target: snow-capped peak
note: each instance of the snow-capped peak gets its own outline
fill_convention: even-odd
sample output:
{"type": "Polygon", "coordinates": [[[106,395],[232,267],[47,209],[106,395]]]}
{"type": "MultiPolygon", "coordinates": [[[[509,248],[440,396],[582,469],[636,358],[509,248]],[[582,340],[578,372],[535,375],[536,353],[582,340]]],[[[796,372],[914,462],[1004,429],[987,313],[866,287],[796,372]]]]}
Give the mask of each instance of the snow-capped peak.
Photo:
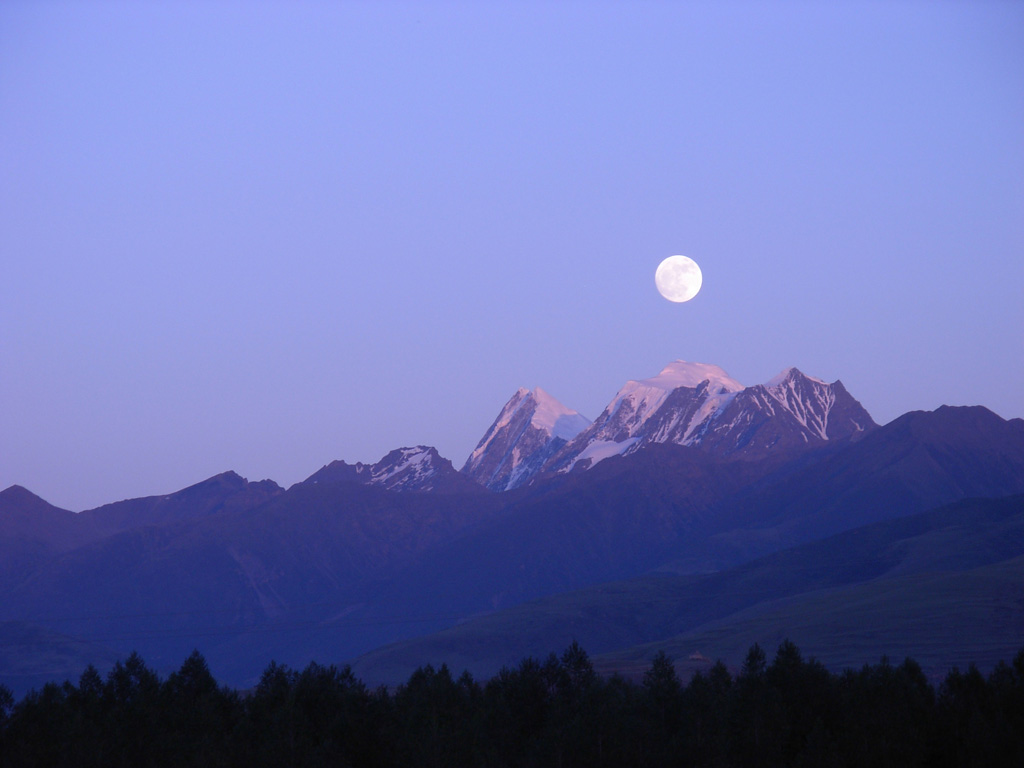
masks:
{"type": "Polygon", "coordinates": [[[536,404],[536,408],[530,421],[531,425],[546,432],[552,437],[569,441],[590,424],[590,420],[575,411],[568,408],[539,387],[535,387],[530,394],[536,404]]]}
{"type": "Polygon", "coordinates": [[[742,391],[744,386],[732,378],[721,368],[714,365],[677,360],[667,365],[657,376],[642,380],[631,380],[619,391],[607,410],[609,417],[613,415],[623,403],[628,401],[631,405],[631,431],[639,426],[649,416],[658,410],[672,392],[682,387],[696,390],[703,382],[708,381],[707,394],[712,395],[742,391]]]}
{"type": "Polygon", "coordinates": [[[682,387],[695,388],[704,381],[709,381],[712,385],[712,391],[717,387],[719,391],[735,392],[744,389],[744,385],[733,379],[721,368],[715,365],[677,360],[670,363],[655,377],[637,382],[628,382],[627,387],[631,384],[660,388],[669,391],[682,387]]]}
{"type": "Polygon", "coordinates": [[[568,408],[539,387],[530,390],[520,387],[503,408],[498,417],[471,454],[464,469],[475,467],[496,440],[503,442],[509,439],[509,431],[515,432],[511,442],[518,441],[526,425],[544,433],[546,440],[557,438],[564,441],[570,440],[589,425],[590,421],[576,411],[568,408]]]}
{"type": "Polygon", "coordinates": [[[518,389],[502,409],[499,415],[469,457],[461,472],[480,484],[493,490],[506,490],[515,487],[535,472],[550,455],[589,426],[590,421],[575,411],[567,408],[539,387],[532,390],[518,389]]]}
{"type": "Polygon", "coordinates": [[[420,446],[398,448],[390,452],[378,462],[368,468],[371,475],[368,484],[381,486],[390,490],[429,490],[433,488],[435,479],[449,462],[439,456],[434,447],[418,445],[420,446]]]}

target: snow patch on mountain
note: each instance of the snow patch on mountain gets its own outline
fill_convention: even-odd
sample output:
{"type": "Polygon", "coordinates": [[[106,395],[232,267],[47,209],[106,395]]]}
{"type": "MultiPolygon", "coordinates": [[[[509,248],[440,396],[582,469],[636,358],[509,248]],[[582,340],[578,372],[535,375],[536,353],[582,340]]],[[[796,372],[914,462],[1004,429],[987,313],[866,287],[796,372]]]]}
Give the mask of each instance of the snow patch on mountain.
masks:
{"type": "Polygon", "coordinates": [[[431,461],[431,454],[437,454],[434,449],[423,446],[417,446],[409,448],[400,448],[390,453],[379,463],[371,467],[370,484],[387,486],[399,477],[421,480],[431,476],[436,470],[431,461]]]}
{"type": "Polygon", "coordinates": [[[803,375],[796,368],[790,368],[764,385],[767,392],[807,430],[823,440],[829,440],[827,432],[829,415],[835,402],[835,394],[831,387],[823,381],[803,375]]]}
{"type": "Polygon", "coordinates": [[[396,491],[434,491],[438,490],[453,491],[473,485],[458,475],[448,460],[441,457],[433,446],[419,446],[396,448],[374,464],[356,463],[351,465],[341,461],[332,462],[303,482],[310,484],[332,484],[340,482],[355,482],[396,491]]]}
{"type": "Polygon", "coordinates": [[[567,471],[572,469],[578,464],[584,467],[589,468],[606,459],[614,456],[625,455],[639,440],[634,437],[620,442],[610,441],[595,441],[590,444],[572,460],[567,471]]]}
{"type": "Polygon", "coordinates": [[[530,421],[531,425],[546,432],[553,437],[569,441],[590,424],[590,420],[573,410],[569,409],[539,387],[535,387],[530,393],[537,406],[530,421]]]}

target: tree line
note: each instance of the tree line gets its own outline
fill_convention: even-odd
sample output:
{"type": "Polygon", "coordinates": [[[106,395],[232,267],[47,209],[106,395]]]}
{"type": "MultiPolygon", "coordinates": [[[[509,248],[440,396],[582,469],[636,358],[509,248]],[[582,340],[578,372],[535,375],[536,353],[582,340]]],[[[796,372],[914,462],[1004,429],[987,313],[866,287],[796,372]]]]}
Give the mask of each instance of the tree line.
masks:
{"type": "Polygon", "coordinates": [[[965,673],[954,668],[936,689],[911,658],[896,667],[886,661],[835,674],[785,641],[770,662],[761,647],[753,646],[735,675],[721,662],[683,684],[666,654],[657,655],[639,683],[597,675],[587,653],[576,644],[542,661],[530,657],[485,681],[424,665],[394,690],[367,688],[349,669],[312,663],[301,671],[271,662],[253,690],[242,692],[218,685],[198,651],[163,681],[136,653],[116,664],[105,678],[89,666],[77,682],[51,683],[16,702],[9,689],[0,686],[0,766],[247,766],[539,766],[975,766],[1024,766],[1024,649],[1009,663],[1001,662],[986,677],[973,665],[965,673]]]}

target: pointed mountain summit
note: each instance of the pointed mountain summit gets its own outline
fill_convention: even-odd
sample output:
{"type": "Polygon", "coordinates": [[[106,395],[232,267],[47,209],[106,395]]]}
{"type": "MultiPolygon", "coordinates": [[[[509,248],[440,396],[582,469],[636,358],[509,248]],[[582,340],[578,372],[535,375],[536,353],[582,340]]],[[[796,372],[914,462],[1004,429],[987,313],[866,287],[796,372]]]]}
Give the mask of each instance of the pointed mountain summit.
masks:
{"type": "Polygon", "coordinates": [[[590,425],[590,421],[576,411],[569,409],[539,387],[532,390],[520,388],[505,405],[496,419],[467,460],[461,471],[466,476],[491,490],[510,490],[531,479],[548,460],[578,434],[590,425]]]}
{"type": "Polygon", "coordinates": [[[65,516],[72,513],[54,506],[50,504],[37,495],[22,486],[14,484],[0,492],[0,518],[5,520],[12,516],[27,517],[34,515],[38,516],[47,515],[55,515],[65,516]]]}
{"type": "Polygon", "coordinates": [[[81,526],[76,526],[77,516],[72,512],[52,505],[20,485],[13,485],[0,492],[0,560],[6,561],[10,556],[12,542],[22,546],[28,541],[41,548],[59,547],[74,541],[77,529],[81,526]]]}

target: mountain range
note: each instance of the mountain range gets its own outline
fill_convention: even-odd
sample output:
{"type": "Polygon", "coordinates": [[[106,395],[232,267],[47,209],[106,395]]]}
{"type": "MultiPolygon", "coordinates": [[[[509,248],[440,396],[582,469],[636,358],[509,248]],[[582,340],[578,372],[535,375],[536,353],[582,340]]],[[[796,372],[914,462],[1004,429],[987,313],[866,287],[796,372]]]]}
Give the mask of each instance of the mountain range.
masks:
{"type": "Polygon", "coordinates": [[[227,472],[169,495],[124,501],[77,513],[55,508],[19,485],[0,493],[0,681],[17,691],[79,673],[88,662],[103,668],[135,649],[158,668],[173,669],[196,647],[224,682],[250,686],[271,659],[290,664],[352,662],[369,683],[400,681],[419,664],[444,662],[486,675],[528,653],[545,654],[578,637],[611,670],[628,671],[662,648],[686,663],[689,655],[738,663],[737,648],[752,637],[771,648],[779,632],[805,633],[811,648],[835,667],[913,651],[914,643],[926,643],[933,666],[1011,656],[1024,633],[1024,609],[1005,587],[1024,577],[1024,420],[1004,420],[981,406],[910,412],[880,427],[838,381],[830,384],[790,368],[766,383],[745,388],[716,366],[675,361],[653,378],[627,382],[593,423],[539,389],[516,391],[459,471],[428,445],[396,449],[374,464],[331,462],[290,489],[227,472]],[[846,616],[871,632],[851,633],[846,616]],[[954,631],[955,621],[972,622],[972,631],[954,631]],[[925,627],[946,627],[926,639],[925,627]]]}
{"type": "Polygon", "coordinates": [[[877,426],[861,405],[850,395],[839,381],[829,384],[790,367],[765,384],[746,388],[715,365],[674,361],[653,378],[627,382],[593,423],[562,405],[538,388],[532,392],[521,389],[510,399],[462,468],[463,473],[492,490],[507,490],[527,483],[547,473],[561,473],[591,466],[611,456],[628,455],[648,445],[666,443],[698,447],[715,456],[763,457],[771,452],[807,448],[854,437],[877,426]]]}

